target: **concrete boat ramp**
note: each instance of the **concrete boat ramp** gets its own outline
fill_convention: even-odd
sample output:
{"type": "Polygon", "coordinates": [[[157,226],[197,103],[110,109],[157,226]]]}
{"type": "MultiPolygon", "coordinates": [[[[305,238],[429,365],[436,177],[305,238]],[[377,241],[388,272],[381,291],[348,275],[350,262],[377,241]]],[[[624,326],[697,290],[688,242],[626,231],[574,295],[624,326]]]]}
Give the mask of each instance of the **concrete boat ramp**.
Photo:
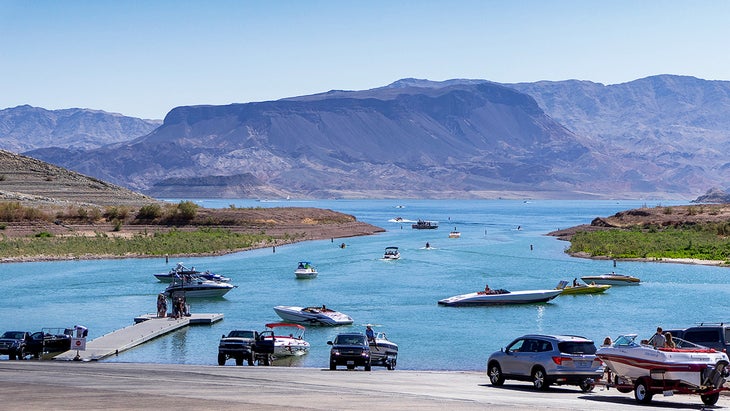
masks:
{"type": "Polygon", "coordinates": [[[154,314],[147,314],[134,318],[135,324],[112,332],[87,342],[84,350],[79,350],[77,359],[77,350],[69,350],[54,357],[55,360],[79,360],[84,361],[99,360],[117,354],[160,336],[192,324],[211,324],[223,319],[223,314],[192,314],[188,317],[175,318],[169,317],[158,317],[154,314]]]}

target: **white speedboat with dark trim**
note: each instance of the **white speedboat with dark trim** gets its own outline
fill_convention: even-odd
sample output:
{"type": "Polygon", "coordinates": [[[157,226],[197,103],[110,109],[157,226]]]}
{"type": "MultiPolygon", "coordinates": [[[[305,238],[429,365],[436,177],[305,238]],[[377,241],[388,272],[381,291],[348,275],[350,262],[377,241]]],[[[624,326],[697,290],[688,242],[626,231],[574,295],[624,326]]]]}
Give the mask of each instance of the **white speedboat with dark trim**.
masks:
{"type": "Polygon", "coordinates": [[[169,272],[165,273],[153,274],[161,282],[170,283],[176,277],[192,276],[201,277],[208,280],[225,282],[229,282],[230,278],[226,277],[210,272],[209,270],[203,271],[196,270],[195,267],[189,268],[185,267],[182,263],[178,263],[175,268],[171,269],[169,272]]]}
{"type": "Polygon", "coordinates": [[[236,287],[230,283],[224,282],[207,280],[200,277],[188,276],[174,278],[171,284],[165,289],[164,294],[169,297],[204,298],[210,298],[221,297],[236,287]]]}
{"type": "Polygon", "coordinates": [[[306,261],[300,261],[298,266],[294,273],[295,273],[296,278],[301,279],[309,279],[317,277],[318,272],[314,266],[310,262],[306,261]]]}
{"type": "Polygon", "coordinates": [[[615,385],[619,391],[628,392],[633,391],[638,402],[649,403],[653,394],[671,392],[700,394],[703,403],[711,405],[716,404],[720,391],[728,390],[723,387],[727,373],[727,366],[730,361],[726,353],[694,344],[678,338],[672,339],[677,346],[673,348],[660,347],[656,348],[644,342],[636,343],[637,334],[626,334],[618,337],[612,345],[601,347],[595,355],[604,362],[615,376],[615,385]]]}
{"type": "Polygon", "coordinates": [[[332,310],[324,306],[318,307],[278,306],[273,308],[277,315],[286,321],[305,324],[331,326],[352,324],[353,320],[350,316],[334,310],[332,310]]]}
{"type": "Polygon", "coordinates": [[[396,260],[400,258],[400,255],[398,247],[391,246],[385,248],[383,259],[388,260],[396,260]]]}
{"type": "MultiPolygon", "coordinates": [[[[311,345],[304,339],[305,327],[299,324],[285,323],[270,323],[265,326],[274,336],[274,357],[297,356],[307,354],[311,345]]],[[[266,331],[261,334],[266,335],[266,331]]]]}
{"type": "Polygon", "coordinates": [[[438,305],[453,306],[478,305],[524,304],[529,303],[539,303],[549,301],[561,294],[562,290],[550,289],[552,290],[537,290],[509,291],[501,289],[497,290],[481,291],[449,297],[438,301],[438,305]]]}
{"type": "Polygon", "coordinates": [[[589,284],[594,283],[600,285],[609,285],[613,286],[630,285],[640,285],[640,279],[634,276],[612,273],[608,273],[610,274],[606,274],[587,276],[582,276],[581,279],[585,282],[589,284]]]}

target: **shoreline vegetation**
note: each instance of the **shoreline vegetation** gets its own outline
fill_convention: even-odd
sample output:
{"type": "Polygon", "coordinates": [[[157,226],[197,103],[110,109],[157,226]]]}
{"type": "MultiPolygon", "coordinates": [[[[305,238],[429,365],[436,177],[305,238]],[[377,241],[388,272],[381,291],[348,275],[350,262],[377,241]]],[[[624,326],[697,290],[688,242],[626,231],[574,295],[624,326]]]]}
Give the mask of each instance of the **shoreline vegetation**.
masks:
{"type": "Polygon", "coordinates": [[[589,224],[548,233],[572,244],[565,251],[572,256],[582,258],[712,265],[730,267],[730,204],[699,204],[697,205],[645,208],[623,211],[606,218],[597,217],[589,224]]]}
{"type": "Polygon", "coordinates": [[[48,206],[36,207],[13,202],[0,203],[0,262],[20,262],[89,259],[164,257],[183,257],[225,254],[259,248],[275,247],[301,241],[342,238],[374,234],[384,229],[359,221],[353,216],[325,209],[288,207],[274,208],[239,208],[231,206],[225,209],[204,209],[189,201],[182,201],[178,204],[162,204],[154,203],[138,207],[100,207],[87,205],[67,207],[48,206]]]}

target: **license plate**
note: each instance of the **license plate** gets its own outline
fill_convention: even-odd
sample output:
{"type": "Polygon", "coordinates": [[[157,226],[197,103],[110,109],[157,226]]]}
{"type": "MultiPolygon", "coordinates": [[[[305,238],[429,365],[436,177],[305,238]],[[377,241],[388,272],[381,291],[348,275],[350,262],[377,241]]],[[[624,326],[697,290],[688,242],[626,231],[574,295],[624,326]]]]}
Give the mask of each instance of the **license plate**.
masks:
{"type": "Polygon", "coordinates": [[[351,361],[347,361],[347,365],[354,365],[354,361],[350,360],[351,361]]]}
{"type": "Polygon", "coordinates": [[[588,367],[591,363],[590,361],[580,360],[576,360],[575,362],[578,367],[588,367]]]}

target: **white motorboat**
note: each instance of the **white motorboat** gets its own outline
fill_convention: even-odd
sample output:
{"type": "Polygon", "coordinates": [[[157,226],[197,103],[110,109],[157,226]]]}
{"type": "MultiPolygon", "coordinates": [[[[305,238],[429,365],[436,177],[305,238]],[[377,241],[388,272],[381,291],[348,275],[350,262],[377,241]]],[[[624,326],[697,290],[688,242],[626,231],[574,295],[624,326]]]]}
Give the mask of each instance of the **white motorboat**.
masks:
{"type": "Polygon", "coordinates": [[[400,255],[398,247],[394,247],[392,246],[390,247],[386,247],[385,250],[384,254],[383,259],[388,260],[396,260],[400,258],[400,255]]]}
{"type": "Polygon", "coordinates": [[[277,306],[273,308],[279,317],[286,321],[314,325],[320,325],[331,326],[352,324],[353,320],[350,316],[328,308],[324,306],[320,307],[277,306]]]}
{"type": "Polygon", "coordinates": [[[636,343],[636,334],[620,335],[612,345],[601,347],[595,355],[604,362],[615,376],[614,382],[619,391],[626,392],[633,391],[638,402],[649,403],[653,394],[670,392],[700,394],[704,404],[711,405],[717,401],[720,391],[726,390],[723,386],[727,372],[726,367],[730,361],[726,353],[694,344],[678,338],[673,338],[677,348],[655,348],[644,341],[636,343]]]}
{"type": "Polygon", "coordinates": [[[550,289],[552,290],[531,290],[515,291],[499,290],[481,291],[449,297],[438,301],[438,305],[452,306],[475,305],[521,304],[547,302],[558,296],[563,290],[550,289]]]}
{"type": "Polygon", "coordinates": [[[379,332],[375,334],[375,341],[369,343],[371,355],[371,365],[378,366],[384,366],[389,370],[395,369],[397,361],[398,349],[398,345],[395,343],[389,340],[384,332],[379,332]]]}
{"type": "Polygon", "coordinates": [[[456,230],[456,227],[454,227],[454,231],[453,229],[449,234],[449,238],[460,238],[461,234],[460,232],[456,230]]]}
{"type": "Polygon", "coordinates": [[[594,283],[600,285],[622,286],[623,285],[640,285],[640,279],[636,277],[628,275],[619,274],[613,273],[597,275],[589,276],[582,276],[581,279],[585,282],[589,284],[594,283]]]}
{"type": "Polygon", "coordinates": [[[153,274],[160,282],[171,283],[175,277],[193,276],[201,277],[208,280],[216,281],[229,282],[230,278],[226,277],[210,272],[209,270],[203,271],[196,270],[195,267],[189,268],[185,267],[182,263],[178,263],[175,268],[171,269],[169,272],[165,273],[153,274]]]}
{"type": "Polygon", "coordinates": [[[270,323],[265,326],[274,336],[274,357],[297,356],[307,354],[311,345],[304,339],[305,327],[299,324],[283,323],[270,323]]]}
{"type": "Polygon", "coordinates": [[[317,278],[318,272],[314,266],[310,262],[306,261],[300,261],[298,266],[294,273],[295,273],[296,278],[301,279],[306,279],[317,278]]]}
{"type": "Polygon", "coordinates": [[[169,297],[204,298],[209,298],[222,297],[236,286],[226,282],[207,280],[200,277],[191,276],[175,277],[171,284],[165,289],[164,294],[169,297]]]}

